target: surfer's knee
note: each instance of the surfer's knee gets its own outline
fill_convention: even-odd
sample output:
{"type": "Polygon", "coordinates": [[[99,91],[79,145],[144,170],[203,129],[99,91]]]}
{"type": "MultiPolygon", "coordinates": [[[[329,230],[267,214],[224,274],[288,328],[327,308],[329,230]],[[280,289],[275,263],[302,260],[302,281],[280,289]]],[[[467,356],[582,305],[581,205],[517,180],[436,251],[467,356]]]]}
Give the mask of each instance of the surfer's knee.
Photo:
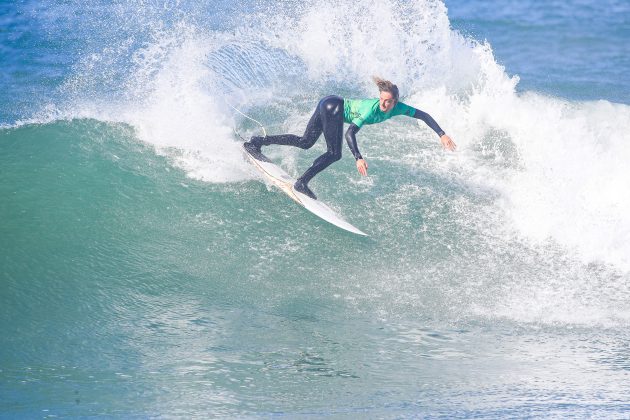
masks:
{"type": "Polygon", "coordinates": [[[331,161],[331,162],[335,162],[341,159],[342,153],[341,155],[341,151],[329,151],[328,154],[331,161]]]}
{"type": "Polygon", "coordinates": [[[317,139],[318,138],[312,139],[307,139],[303,137],[302,137],[298,143],[297,146],[298,147],[305,150],[310,149],[315,143],[317,139]]]}

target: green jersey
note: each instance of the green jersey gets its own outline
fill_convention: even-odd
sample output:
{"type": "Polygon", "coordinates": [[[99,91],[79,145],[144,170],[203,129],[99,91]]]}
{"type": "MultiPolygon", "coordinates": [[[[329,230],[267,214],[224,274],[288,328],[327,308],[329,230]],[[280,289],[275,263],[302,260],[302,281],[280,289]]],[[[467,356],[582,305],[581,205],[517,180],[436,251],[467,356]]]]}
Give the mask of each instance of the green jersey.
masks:
{"type": "Polygon", "coordinates": [[[406,115],[412,117],[415,115],[416,109],[401,102],[397,102],[393,109],[386,113],[380,110],[379,99],[344,99],[344,121],[347,123],[352,123],[360,128],[365,124],[374,124],[379,123],[398,115],[406,115]]]}

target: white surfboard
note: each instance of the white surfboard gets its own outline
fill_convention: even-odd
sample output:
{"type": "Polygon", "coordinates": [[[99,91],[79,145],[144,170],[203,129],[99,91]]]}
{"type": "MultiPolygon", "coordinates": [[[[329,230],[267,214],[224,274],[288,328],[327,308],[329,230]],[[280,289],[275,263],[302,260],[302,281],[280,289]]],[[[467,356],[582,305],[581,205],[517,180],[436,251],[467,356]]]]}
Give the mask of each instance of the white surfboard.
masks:
{"type": "Polygon", "coordinates": [[[270,181],[284,192],[296,202],[320,218],[342,229],[359,235],[368,236],[368,235],[344,220],[341,216],[321,201],[313,199],[295,190],[293,186],[296,181],[280,167],[271,162],[266,156],[261,153],[255,156],[251,154],[244,148],[243,149],[247,157],[262,174],[270,181]]]}

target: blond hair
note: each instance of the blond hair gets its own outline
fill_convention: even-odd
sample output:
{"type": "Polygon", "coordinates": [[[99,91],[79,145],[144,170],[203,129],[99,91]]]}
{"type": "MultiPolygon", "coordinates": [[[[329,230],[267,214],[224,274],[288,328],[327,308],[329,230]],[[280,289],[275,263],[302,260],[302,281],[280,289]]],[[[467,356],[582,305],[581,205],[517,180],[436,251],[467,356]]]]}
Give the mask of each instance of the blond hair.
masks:
{"type": "Polygon", "coordinates": [[[371,77],[379,89],[379,92],[387,92],[391,94],[397,103],[399,99],[399,90],[397,86],[390,81],[381,78],[376,76],[371,77]]]}

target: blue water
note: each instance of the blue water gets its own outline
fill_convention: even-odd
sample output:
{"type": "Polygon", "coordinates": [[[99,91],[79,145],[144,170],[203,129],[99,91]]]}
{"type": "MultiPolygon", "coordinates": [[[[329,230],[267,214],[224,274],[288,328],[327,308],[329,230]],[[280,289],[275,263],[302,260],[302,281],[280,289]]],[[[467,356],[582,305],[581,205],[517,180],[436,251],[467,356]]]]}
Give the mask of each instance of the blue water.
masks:
{"type": "MultiPolygon", "coordinates": [[[[244,1],[210,3],[30,1],[0,3],[0,418],[80,417],[253,418],[261,417],[404,418],[627,418],[630,414],[630,218],[630,152],[629,3],[620,1],[524,2],[431,1],[366,3],[358,1],[300,3],[244,1]],[[332,93],[359,98],[377,95],[369,76],[376,74],[398,82],[405,101],[430,113],[460,146],[456,154],[443,151],[431,129],[404,118],[362,129],[357,140],[370,166],[370,177],[360,178],[348,153],[310,184],[318,195],[370,237],[357,237],[318,220],[266,184],[242,157],[233,127],[250,136],[260,129],[227,105],[232,104],[263,123],[270,133],[302,131],[319,97],[332,93]]],[[[295,176],[325,149],[321,142],[306,152],[271,146],[265,152],[295,176]]]]}
{"type": "Polygon", "coordinates": [[[602,2],[580,1],[563,1],[533,2],[511,1],[502,3],[474,1],[446,1],[452,26],[478,40],[487,40],[492,46],[498,62],[506,67],[506,72],[520,76],[519,90],[524,91],[532,90],[575,100],[595,100],[602,99],[628,104],[630,100],[630,78],[626,72],[630,67],[630,3],[622,0],[607,0],[602,2]]]}

